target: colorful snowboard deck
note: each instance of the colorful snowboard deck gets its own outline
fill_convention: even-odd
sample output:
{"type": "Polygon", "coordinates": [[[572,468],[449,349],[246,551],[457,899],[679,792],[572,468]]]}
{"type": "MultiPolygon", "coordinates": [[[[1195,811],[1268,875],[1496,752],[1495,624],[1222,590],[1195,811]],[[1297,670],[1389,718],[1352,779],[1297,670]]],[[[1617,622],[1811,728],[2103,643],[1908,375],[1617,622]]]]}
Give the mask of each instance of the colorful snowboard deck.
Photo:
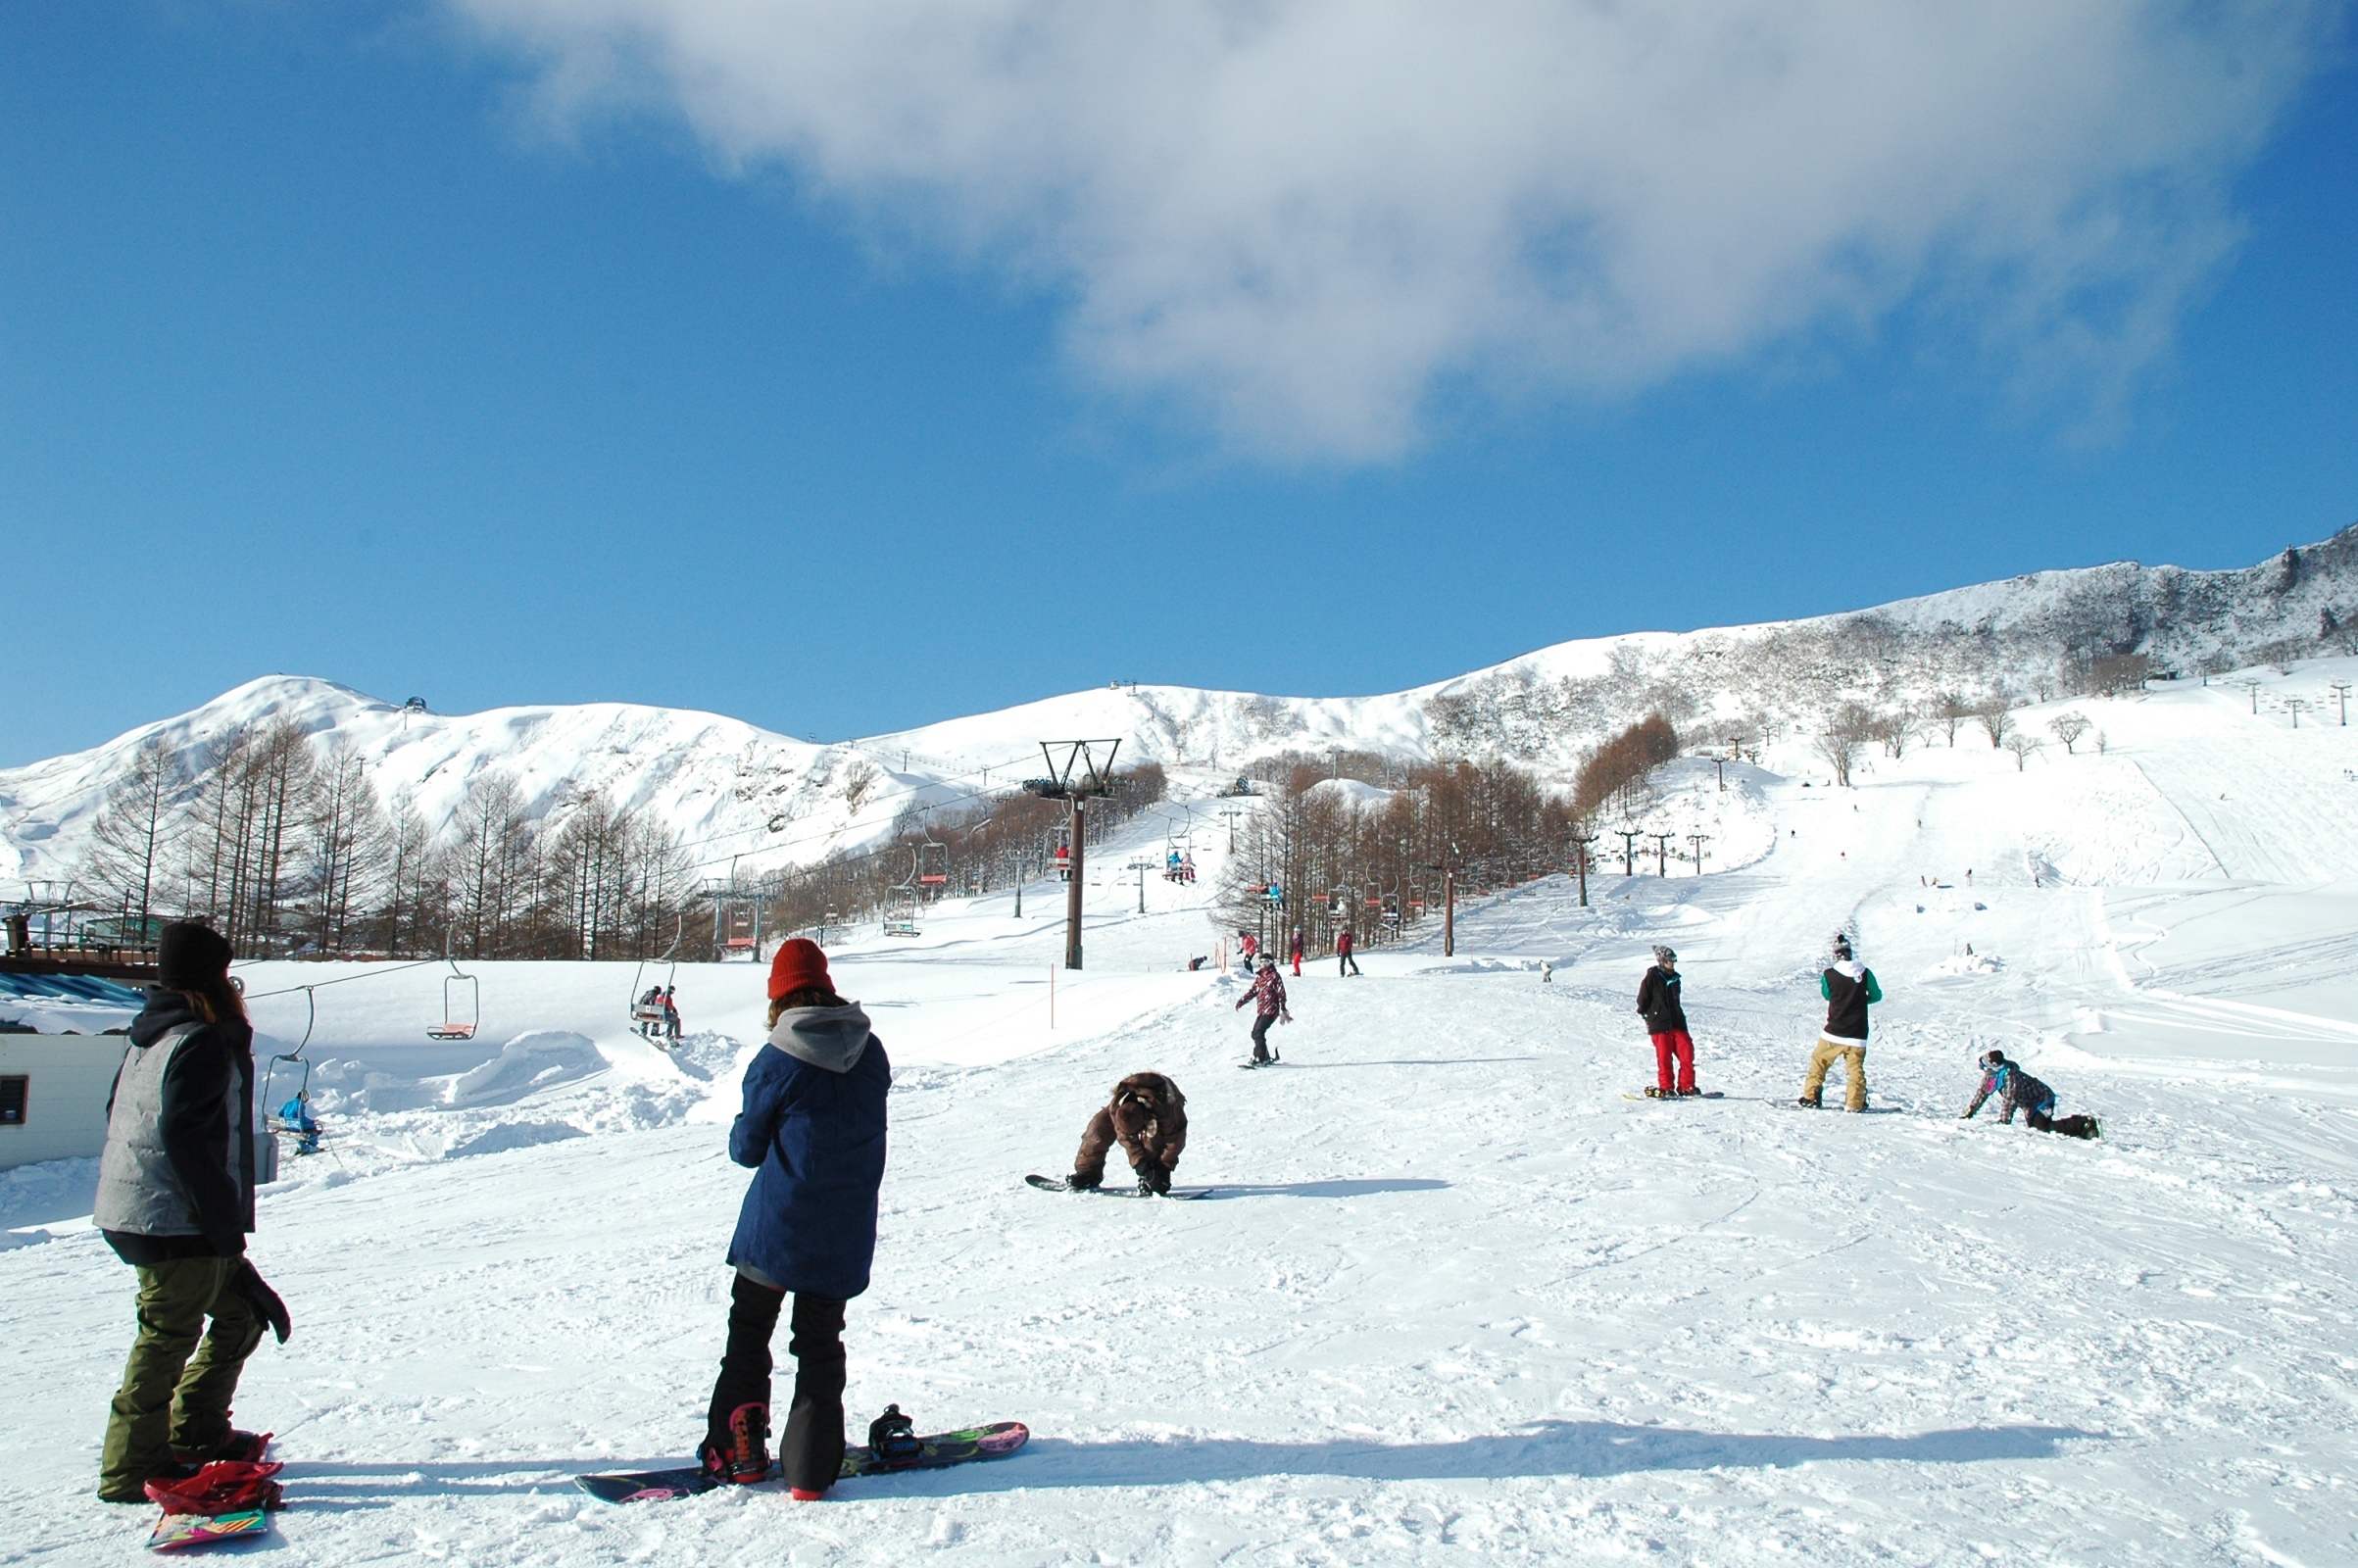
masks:
{"type": "MultiPolygon", "coordinates": [[[[943,1467],[978,1460],[1001,1458],[1018,1451],[1028,1441],[1028,1427],[1019,1422],[1003,1422],[921,1437],[919,1455],[902,1460],[880,1460],[866,1446],[848,1446],[840,1475],[842,1479],[943,1467]]],[[[668,1500],[717,1490],[721,1484],[705,1475],[698,1466],[647,1472],[592,1474],[576,1477],[576,1485],[601,1500],[616,1504],[668,1500]]],[[[780,1477],[775,1464],[763,1484],[774,1484],[780,1477]]]]}
{"type": "Polygon", "coordinates": [[[162,1517],[147,1543],[149,1549],[161,1551],[197,1547],[221,1542],[259,1538],[268,1532],[268,1520],[265,1510],[255,1509],[216,1516],[169,1514],[162,1517]]]}

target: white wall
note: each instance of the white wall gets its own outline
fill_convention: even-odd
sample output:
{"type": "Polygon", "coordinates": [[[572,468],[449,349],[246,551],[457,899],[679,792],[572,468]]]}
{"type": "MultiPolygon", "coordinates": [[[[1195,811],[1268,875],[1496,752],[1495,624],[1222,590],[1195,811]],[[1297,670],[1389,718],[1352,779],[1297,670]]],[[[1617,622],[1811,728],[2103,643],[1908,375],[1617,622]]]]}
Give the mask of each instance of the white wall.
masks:
{"type": "Polygon", "coordinates": [[[0,1169],[49,1159],[97,1156],[103,1150],[106,1128],[106,1102],[127,1043],[123,1036],[0,1034],[0,1076],[27,1076],[26,1115],[24,1124],[0,1126],[0,1169]]]}

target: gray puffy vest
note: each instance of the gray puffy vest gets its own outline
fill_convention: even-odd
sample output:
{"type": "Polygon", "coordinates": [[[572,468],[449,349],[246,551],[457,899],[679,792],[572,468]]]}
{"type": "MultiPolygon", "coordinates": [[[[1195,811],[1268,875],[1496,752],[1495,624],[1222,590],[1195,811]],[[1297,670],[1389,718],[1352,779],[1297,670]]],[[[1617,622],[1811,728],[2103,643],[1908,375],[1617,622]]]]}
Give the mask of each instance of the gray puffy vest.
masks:
{"type": "MultiPolygon", "coordinates": [[[[101,1163],[93,1218],[98,1229],[152,1236],[201,1235],[195,1205],[172,1165],[161,1132],[162,1087],[173,1054],[203,1025],[191,1023],[170,1030],[149,1047],[129,1046],[118,1078],[101,1163]]],[[[241,1206],[250,1210],[252,1196],[242,1145],[253,1131],[242,1124],[252,1098],[243,1071],[234,1064],[226,1110],[219,1132],[226,1167],[241,1187],[241,1206]]]]}

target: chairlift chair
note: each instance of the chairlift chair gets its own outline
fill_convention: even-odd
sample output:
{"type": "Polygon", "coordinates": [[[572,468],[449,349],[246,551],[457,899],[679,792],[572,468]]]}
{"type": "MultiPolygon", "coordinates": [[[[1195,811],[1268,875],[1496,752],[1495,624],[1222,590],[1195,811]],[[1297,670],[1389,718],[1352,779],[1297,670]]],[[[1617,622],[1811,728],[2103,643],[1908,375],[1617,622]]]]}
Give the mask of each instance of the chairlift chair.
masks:
{"type": "Polygon", "coordinates": [[[659,957],[638,960],[630,990],[629,1015],[633,1031],[661,1049],[667,1049],[674,1010],[664,1005],[663,997],[674,986],[677,964],[675,956],[684,929],[684,912],[679,918],[672,944],[659,957]],[[659,985],[645,988],[642,983],[650,967],[663,967],[664,977],[659,985]]]}
{"type": "Polygon", "coordinates": [[[452,972],[443,982],[444,1016],[442,1023],[427,1030],[428,1038],[437,1041],[465,1041],[473,1039],[479,1026],[479,987],[476,977],[458,970],[454,963],[452,972]]]}

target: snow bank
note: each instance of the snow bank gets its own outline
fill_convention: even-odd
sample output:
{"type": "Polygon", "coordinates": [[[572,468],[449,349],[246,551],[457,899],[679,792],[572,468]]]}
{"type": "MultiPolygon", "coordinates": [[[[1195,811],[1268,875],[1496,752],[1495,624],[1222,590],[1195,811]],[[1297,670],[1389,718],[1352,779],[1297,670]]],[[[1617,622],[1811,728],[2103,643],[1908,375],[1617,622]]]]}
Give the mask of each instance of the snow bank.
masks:
{"type": "Polygon", "coordinates": [[[506,1044],[497,1057],[457,1077],[449,1086],[445,1102],[457,1107],[506,1103],[535,1092],[547,1090],[606,1070],[608,1062],[595,1044],[583,1036],[564,1031],[543,1031],[519,1035],[506,1044]]]}

